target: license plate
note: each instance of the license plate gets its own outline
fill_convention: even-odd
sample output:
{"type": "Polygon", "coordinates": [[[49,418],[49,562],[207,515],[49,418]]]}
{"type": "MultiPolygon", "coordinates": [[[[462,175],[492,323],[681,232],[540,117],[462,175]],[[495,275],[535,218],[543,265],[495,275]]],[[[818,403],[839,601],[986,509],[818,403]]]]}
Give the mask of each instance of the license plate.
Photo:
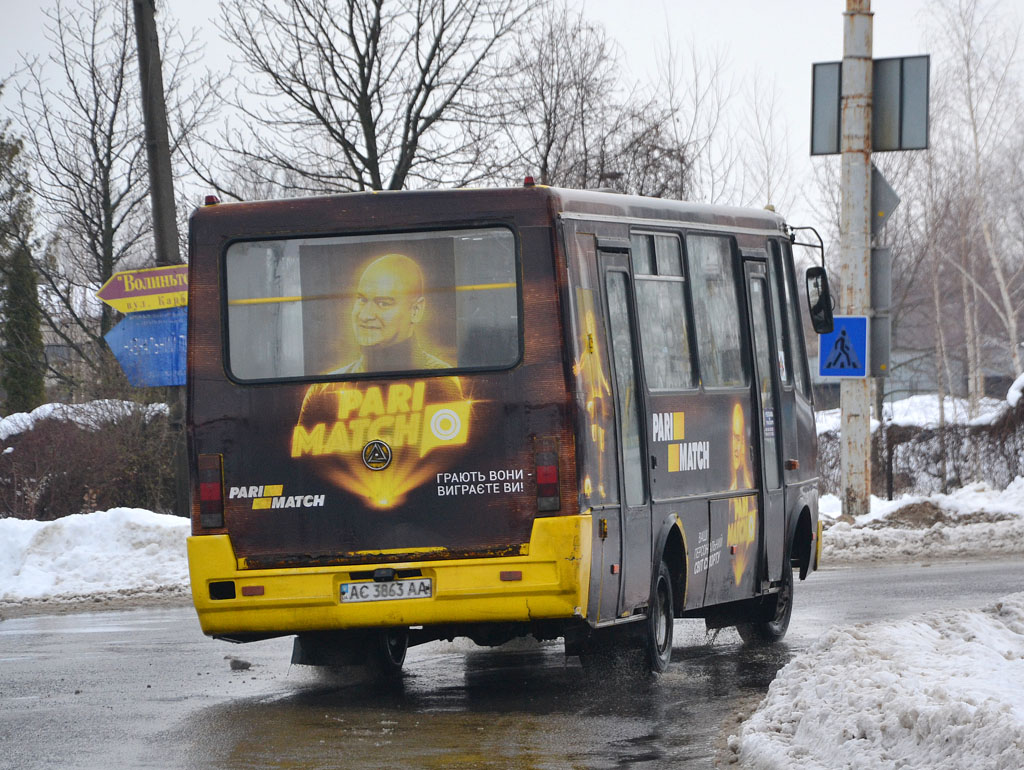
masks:
{"type": "Polygon", "coordinates": [[[367,582],[345,583],[340,585],[340,599],[342,603],[420,598],[430,598],[432,594],[432,578],[420,578],[385,582],[367,582]]]}

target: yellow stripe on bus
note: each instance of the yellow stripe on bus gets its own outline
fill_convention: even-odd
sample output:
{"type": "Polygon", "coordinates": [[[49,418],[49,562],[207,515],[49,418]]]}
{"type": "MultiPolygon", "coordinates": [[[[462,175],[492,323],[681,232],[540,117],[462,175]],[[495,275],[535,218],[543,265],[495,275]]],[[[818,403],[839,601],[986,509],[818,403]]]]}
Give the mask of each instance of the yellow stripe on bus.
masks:
{"type": "MultiPolygon", "coordinates": [[[[304,296],[300,295],[296,296],[264,297],[236,299],[229,300],[229,306],[238,306],[268,304],[335,299],[343,299],[355,295],[347,293],[323,294],[304,296]]],[[[505,283],[480,284],[472,285],[460,285],[455,287],[456,292],[510,289],[517,287],[513,281],[505,283]]]]}
{"type": "Polygon", "coordinates": [[[466,291],[485,290],[504,289],[515,288],[516,284],[512,281],[507,283],[499,283],[470,285],[459,285],[455,287],[455,291],[466,291]]]}

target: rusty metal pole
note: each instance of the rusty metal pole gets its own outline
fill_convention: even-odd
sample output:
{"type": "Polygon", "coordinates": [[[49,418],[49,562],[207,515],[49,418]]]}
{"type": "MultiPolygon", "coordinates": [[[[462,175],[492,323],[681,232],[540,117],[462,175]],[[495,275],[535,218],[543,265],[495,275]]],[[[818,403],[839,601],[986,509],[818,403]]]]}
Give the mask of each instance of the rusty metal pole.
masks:
{"type": "MultiPolygon", "coordinates": [[[[841,112],[841,197],[840,244],[841,312],[846,315],[870,315],[870,238],[872,75],[872,14],[869,0],[847,0],[844,16],[844,52],[842,65],[841,112]]],[[[870,418],[871,414],[871,378],[845,379],[841,382],[842,485],[843,513],[853,517],[870,511],[871,468],[870,418]]]]}

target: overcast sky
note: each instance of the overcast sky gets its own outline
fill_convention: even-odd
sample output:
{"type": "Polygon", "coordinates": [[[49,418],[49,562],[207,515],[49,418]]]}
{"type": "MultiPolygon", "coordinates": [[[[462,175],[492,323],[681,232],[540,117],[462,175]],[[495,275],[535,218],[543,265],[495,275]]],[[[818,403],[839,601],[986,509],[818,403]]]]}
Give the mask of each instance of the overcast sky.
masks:
{"type": "MultiPolygon", "coordinates": [[[[811,63],[842,58],[842,15],[846,0],[655,0],[577,0],[587,17],[601,22],[624,49],[624,61],[638,80],[654,74],[657,51],[664,48],[667,33],[680,40],[685,50],[692,40],[703,52],[724,54],[730,75],[739,80],[756,74],[767,83],[775,82],[790,135],[789,148],[792,153],[795,173],[804,174],[809,166],[808,155],[810,113],[811,63]]],[[[874,58],[929,53],[924,47],[921,12],[929,0],[874,0],[874,58]]],[[[19,53],[46,54],[42,8],[51,4],[46,0],[3,0],[6,8],[0,31],[0,77],[10,73],[19,61],[19,53]]],[[[195,28],[206,45],[208,65],[219,68],[228,68],[230,46],[220,39],[217,30],[217,4],[211,0],[158,0],[158,8],[169,8],[185,28],[195,28]]],[[[9,106],[12,95],[7,93],[3,102],[9,106]]]]}

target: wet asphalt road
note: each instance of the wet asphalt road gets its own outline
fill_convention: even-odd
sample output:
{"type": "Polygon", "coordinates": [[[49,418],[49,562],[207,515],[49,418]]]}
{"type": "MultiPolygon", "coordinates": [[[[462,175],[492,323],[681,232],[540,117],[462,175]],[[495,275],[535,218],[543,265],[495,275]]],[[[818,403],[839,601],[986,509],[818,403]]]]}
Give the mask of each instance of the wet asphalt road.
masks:
{"type": "Polygon", "coordinates": [[[673,666],[660,679],[639,681],[621,672],[585,676],[577,659],[564,657],[560,645],[514,644],[490,651],[468,643],[434,643],[410,649],[402,682],[382,690],[356,668],[329,677],[306,667],[290,666],[290,638],[237,646],[204,638],[189,607],[13,618],[0,622],[0,768],[299,768],[511,768],[517,770],[556,768],[711,768],[728,734],[737,730],[737,714],[749,713],[781,667],[830,625],[898,618],[935,608],[979,606],[1024,588],[1024,560],[989,563],[938,563],[897,568],[870,566],[824,570],[797,586],[795,616],[785,643],[769,650],[745,649],[731,629],[708,637],[701,621],[677,621],[673,666]],[[233,671],[226,655],[246,660],[252,667],[233,671]]]}

